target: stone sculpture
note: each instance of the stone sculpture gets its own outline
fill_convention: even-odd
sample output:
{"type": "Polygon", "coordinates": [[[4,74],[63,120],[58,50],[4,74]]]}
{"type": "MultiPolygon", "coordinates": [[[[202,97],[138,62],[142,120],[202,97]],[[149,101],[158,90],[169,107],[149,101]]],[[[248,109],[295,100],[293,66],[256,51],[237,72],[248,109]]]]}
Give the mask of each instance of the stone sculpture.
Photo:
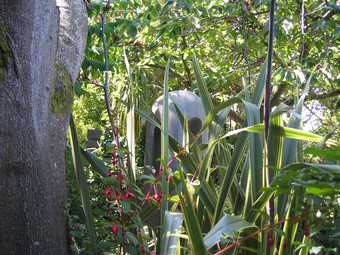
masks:
{"type": "MultiPolygon", "coordinates": [[[[176,139],[181,146],[185,145],[183,140],[183,128],[177,112],[175,106],[176,105],[183,115],[188,119],[189,129],[193,134],[197,134],[202,127],[206,116],[201,98],[192,92],[185,90],[177,90],[169,93],[169,118],[168,122],[169,130],[169,135],[176,139]]],[[[159,161],[161,153],[161,134],[160,130],[151,124],[147,122],[146,127],[145,151],[144,164],[148,174],[152,173],[152,169],[159,170],[159,161]]],[[[160,96],[155,102],[152,107],[152,111],[160,122],[161,121],[163,108],[163,96],[160,96]]],[[[206,130],[200,138],[199,142],[203,144],[208,144],[208,133],[206,130]]],[[[179,165],[176,161],[170,166],[173,170],[179,165]]]]}

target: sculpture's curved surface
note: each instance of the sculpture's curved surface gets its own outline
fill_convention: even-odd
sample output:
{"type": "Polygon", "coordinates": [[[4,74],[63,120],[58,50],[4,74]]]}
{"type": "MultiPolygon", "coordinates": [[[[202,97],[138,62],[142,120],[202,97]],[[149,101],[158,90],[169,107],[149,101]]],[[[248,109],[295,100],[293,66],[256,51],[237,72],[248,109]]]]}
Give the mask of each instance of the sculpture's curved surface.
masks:
{"type": "MultiPolygon", "coordinates": [[[[178,91],[169,92],[169,118],[168,122],[169,128],[169,134],[173,137],[183,146],[185,145],[183,139],[183,129],[174,104],[178,107],[182,114],[188,119],[190,131],[196,135],[203,125],[205,118],[205,112],[201,98],[192,92],[184,90],[180,90],[178,91]]],[[[146,129],[145,158],[144,162],[146,167],[150,169],[150,165],[157,169],[159,167],[160,147],[160,131],[148,122],[146,129]]],[[[155,102],[152,107],[152,111],[160,121],[162,117],[163,105],[163,98],[161,95],[155,102]]],[[[208,132],[206,130],[199,141],[202,143],[208,143],[208,132]]]]}

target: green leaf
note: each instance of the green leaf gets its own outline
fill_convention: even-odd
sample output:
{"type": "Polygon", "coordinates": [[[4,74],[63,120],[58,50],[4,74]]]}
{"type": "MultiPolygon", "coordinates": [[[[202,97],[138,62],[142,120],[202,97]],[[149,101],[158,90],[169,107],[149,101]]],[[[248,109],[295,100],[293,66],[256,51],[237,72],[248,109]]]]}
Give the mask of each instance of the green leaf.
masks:
{"type": "Polygon", "coordinates": [[[293,163],[281,169],[280,171],[295,170],[299,170],[299,169],[311,167],[323,171],[329,172],[333,174],[339,174],[340,176],[340,165],[324,164],[306,163],[293,163]]]}
{"type": "MultiPolygon", "coordinates": [[[[163,105],[162,109],[161,136],[161,164],[163,168],[163,172],[161,178],[161,187],[163,194],[161,205],[161,226],[164,226],[165,222],[166,211],[168,210],[168,203],[169,185],[167,181],[168,162],[169,152],[169,136],[168,127],[169,121],[168,123],[169,107],[169,89],[168,85],[170,64],[170,60],[169,58],[165,69],[164,80],[163,105]]],[[[165,247],[164,241],[166,241],[164,229],[161,229],[161,247],[165,247]]]]}
{"type": "Polygon", "coordinates": [[[200,228],[200,224],[196,215],[190,195],[187,188],[186,182],[184,178],[183,172],[177,171],[175,175],[176,177],[174,181],[178,183],[175,185],[176,191],[179,196],[180,200],[180,204],[184,215],[185,224],[192,250],[191,250],[193,255],[206,255],[208,254],[203,241],[202,232],[200,228]],[[182,189],[182,192],[180,192],[179,185],[182,189]],[[179,179],[176,178],[179,177],[179,179]]]}
{"type": "Polygon", "coordinates": [[[305,149],[304,152],[305,154],[309,154],[316,157],[320,157],[329,160],[340,160],[340,148],[339,146],[337,147],[326,148],[314,147],[310,147],[305,149]]]}
{"type": "Polygon", "coordinates": [[[155,213],[158,209],[159,211],[159,207],[155,205],[155,204],[151,202],[151,203],[145,205],[147,206],[143,208],[140,213],[140,217],[143,222],[147,221],[152,215],[153,217],[155,213]]]}
{"type": "Polygon", "coordinates": [[[181,231],[183,220],[183,214],[178,212],[172,212],[166,211],[165,215],[165,219],[164,230],[165,235],[162,247],[161,248],[161,255],[176,255],[177,249],[177,247],[179,243],[179,235],[181,231]]]}
{"type": "Polygon", "coordinates": [[[127,31],[128,36],[133,38],[136,37],[138,30],[137,32],[137,28],[134,22],[131,22],[128,24],[127,31]]]}
{"type": "Polygon", "coordinates": [[[208,91],[205,81],[203,77],[197,60],[196,57],[193,57],[192,62],[194,70],[195,78],[196,76],[197,85],[199,90],[200,96],[202,100],[205,111],[207,113],[211,112],[213,108],[213,105],[212,100],[208,91]]]}
{"type": "Polygon", "coordinates": [[[199,180],[203,180],[207,178],[207,173],[212,161],[214,151],[217,144],[219,140],[211,140],[208,145],[208,149],[205,155],[205,156],[200,164],[198,175],[199,180]]]}
{"type": "Polygon", "coordinates": [[[252,205],[252,210],[249,210],[245,212],[244,218],[249,222],[255,223],[256,222],[263,211],[267,203],[271,198],[274,194],[276,192],[272,189],[267,188],[264,191],[252,205]]]}
{"type": "Polygon", "coordinates": [[[96,171],[104,177],[108,176],[108,174],[110,171],[108,167],[106,167],[105,163],[100,159],[97,157],[92,153],[82,149],[83,148],[80,148],[81,152],[84,157],[91,165],[96,171]]]}
{"type": "MultiPolygon", "coordinates": [[[[257,194],[261,189],[263,187],[265,178],[263,170],[263,148],[262,141],[261,137],[257,134],[250,133],[248,136],[249,148],[249,154],[250,158],[249,162],[252,192],[252,198],[256,201],[257,194]]],[[[247,125],[254,125],[260,123],[260,110],[258,106],[245,101],[244,103],[247,120],[247,125]]]]}
{"type": "MultiPolygon", "coordinates": [[[[246,148],[247,134],[242,134],[239,129],[235,131],[232,131],[228,133],[220,138],[221,140],[227,137],[232,135],[239,134],[238,138],[237,138],[236,142],[230,163],[227,170],[222,182],[221,187],[220,193],[218,197],[217,203],[214,215],[214,222],[217,222],[220,216],[223,212],[224,204],[228,196],[232,186],[232,181],[233,183],[235,177],[238,170],[241,166],[244,158],[244,153],[246,152],[246,148]]],[[[259,106],[262,103],[265,84],[265,77],[266,73],[267,59],[264,64],[257,82],[255,92],[254,98],[252,103],[259,106]]]]}
{"type": "Polygon", "coordinates": [[[122,211],[124,214],[127,214],[131,212],[131,206],[130,202],[126,201],[121,201],[122,211]]]}
{"type": "MultiPolygon", "coordinates": [[[[307,95],[309,91],[311,78],[312,78],[313,73],[312,73],[309,78],[306,85],[304,90],[301,96],[292,113],[288,123],[288,128],[300,129],[301,128],[302,114],[303,104],[307,95]]],[[[284,141],[283,150],[283,157],[282,162],[283,166],[294,162],[297,161],[297,152],[298,146],[297,141],[289,139],[285,139],[284,141]]]]}
{"type": "Polygon", "coordinates": [[[223,213],[224,204],[227,197],[231,188],[231,185],[236,175],[236,174],[242,163],[243,156],[246,150],[246,146],[247,134],[245,133],[241,133],[238,137],[234,149],[231,160],[225,175],[224,175],[216,206],[214,214],[214,222],[217,222],[223,213]]]}
{"type": "Polygon", "coordinates": [[[331,194],[334,192],[334,188],[329,185],[325,184],[318,184],[320,185],[315,185],[308,187],[307,185],[306,189],[306,193],[318,196],[324,195],[331,194]]]}
{"type": "MultiPolygon", "coordinates": [[[[269,165],[272,169],[270,170],[275,173],[277,169],[281,168],[282,163],[283,149],[283,137],[277,136],[270,136],[269,139],[269,152],[268,150],[269,156],[268,154],[269,165]]],[[[271,125],[270,129],[273,126],[278,126],[283,127],[283,122],[281,113],[276,115],[272,114],[271,117],[271,125]]]]}
{"type": "MultiPolygon", "coordinates": [[[[312,142],[322,142],[326,139],[325,138],[319,135],[306,131],[304,131],[297,129],[285,127],[280,126],[272,125],[271,130],[271,135],[289,138],[291,139],[312,142]]],[[[239,129],[231,131],[219,138],[219,139],[223,139],[243,132],[246,131],[246,132],[262,134],[264,129],[264,125],[261,123],[262,124],[258,124],[248,127],[239,129]]],[[[332,140],[327,140],[325,145],[333,146],[337,146],[339,142],[332,140]]]]}
{"type": "Polygon", "coordinates": [[[154,114],[147,113],[143,111],[138,108],[135,109],[138,114],[144,119],[154,126],[160,129],[161,131],[161,126],[159,122],[153,115],[154,114]]]}
{"type": "Polygon", "coordinates": [[[125,48],[124,51],[124,60],[128,75],[129,83],[129,90],[127,106],[126,129],[127,142],[129,151],[128,158],[128,172],[129,176],[133,183],[136,179],[136,155],[135,128],[136,130],[135,123],[135,100],[133,84],[132,75],[132,70],[131,70],[127,54],[125,48]]]}
{"type": "Polygon", "coordinates": [[[208,214],[211,219],[213,218],[214,212],[216,206],[217,200],[217,196],[213,186],[212,188],[211,185],[207,182],[205,180],[201,180],[200,184],[200,188],[198,192],[198,197],[199,195],[200,200],[204,206],[204,207],[208,214]]]}
{"type": "Polygon", "coordinates": [[[205,119],[204,125],[203,126],[200,132],[201,133],[213,122],[218,114],[224,109],[228,107],[238,103],[242,103],[242,101],[241,99],[237,97],[233,97],[233,98],[222,103],[215,107],[214,106],[210,112],[209,111],[205,119]]]}
{"type": "Polygon", "coordinates": [[[139,242],[136,236],[134,236],[136,235],[130,232],[126,232],[126,236],[127,240],[131,241],[135,246],[139,245],[139,242]]]}
{"type": "Polygon", "coordinates": [[[265,62],[263,63],[261,71],[257,81],[255,90],[254,97],[252,103],[258,106],[260,106],[262,102],[264,94],[265,81],[267,66],[268,59],[266,58],[265,62]]]}
{"type": "Polygon", "coordinates": [[[256,226],[247,222],[240,217],[239,216],[225,215],[224,215],[210,231],[205,235],[204,239],[204,243],[206,248],[209,249],[215,245],[216,243],[220,242],[221,238],[226,235],[237,238],[237,233],[239,233],[242,229],[251,227],[256,228],[256,226]]]}
{"type": "MultiPolygon", "coordinates": [[[[182,154],[178,155],[178,159],[180,159],[181,163],[184,168],[185,171],[192,173],[197,171],[197,167],[194,160],[193,159],[190,154],[186,153],[180,153],[182,154]]],[[[137,108],[136,107],[136,111],[140,116],[151,124],[160,129],[161,129],[161,125],[160,125],[158,120],[155,118],[153,114],[149,114],[137,108]]],[[[171,148],[173,152],[178,152],[182,151],[182,149],[176,139],[169,134],[169,143],[171,148]]]]}

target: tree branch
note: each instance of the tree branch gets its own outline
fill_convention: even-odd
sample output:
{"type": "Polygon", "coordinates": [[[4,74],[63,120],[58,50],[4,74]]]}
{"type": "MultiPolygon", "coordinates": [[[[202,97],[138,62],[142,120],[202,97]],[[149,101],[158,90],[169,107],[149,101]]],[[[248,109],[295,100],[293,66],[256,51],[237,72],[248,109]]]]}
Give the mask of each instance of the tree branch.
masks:
{"type": "Polygon", "coordinates": [[[244,125],[245,120],[238,116],[235,111],[231,110],[230,111],[228,115],[230,119],[242,126],[244,125]]]}
{"type": "MultiPolygon", "coordinates": [[[[316,100],[321,100],[330,98],[339,96],[340,94],[340,89],[336,89],[320,94],[318,94],[314,92],[310,92],[308,96],[306,97],[305,101],[316,100]]],[[[286,101],[287,106],[288,105],[293,105],[294,101],[292,98],[291,98],[286,101]]]]}
{"type": "Polygon", "coordinates": [[[330,91],[320,94],[314,93],[316,92],[312,92],[308,95],[310,96],[307,96],[306,100],[320,100],[329,98],[339,96],[340,94],[340,89],[336,89],[331,91],[330,91]]]}

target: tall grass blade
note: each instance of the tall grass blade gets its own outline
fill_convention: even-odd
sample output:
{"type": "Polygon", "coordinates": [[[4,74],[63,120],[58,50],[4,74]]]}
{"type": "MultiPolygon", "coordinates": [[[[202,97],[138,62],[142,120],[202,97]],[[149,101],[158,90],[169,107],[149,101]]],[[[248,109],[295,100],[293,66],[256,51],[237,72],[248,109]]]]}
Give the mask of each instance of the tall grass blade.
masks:
{"type": "Polygon", "coordinates": [[[259,218],[262,214],[261,213],[265,207],[268,201],[271,199],[275,192],[271,189],[266,189],[258,198],[252,205],[252,210],[246,211],[243,218],[247,221],[253,223],[255,223],[259,218]]]}
{"type": "Polygon", "coordinates": [[[135,182],[136,178],[136,154],[135,150],[136,146],[135,137],[135,100],[133,84],[133,80],[132,73],[127,55],[125,48],[124,50],[124,60],[128,75],[129,83],[129,90],[127,107],[126,128],[126,134],[129,153],[128,156],[129,162],[128,167],[130,179],[134,182],[135,182]]]}
{"type": "MultiPolygon", "coordinates": [[[[261,136],[257,134],[251,134],[251,132],[248,136],[249,148],[249,154],[250,158],[249,163],[250,171],[252,194],[252,198],[256,201],[257,194],[265,185],[264,181],[265,177],[262,170],[263,166],[263,148],[261,136]]],[[[245,101],[244,103],[247,121],[247,125],[254,125],[260,123],[260,110],[258,106],[245,101]]]]}
{"type": "Polygon", "coordinates": [[[108,167],[106,167],[106,166],[102,160],[97,157],[92,153],[80,148],[81,152],[84,157],[97,172],[104,177],[108,176],[108,175],[110,171],[108,167]]]}
{"type": "Polygon", "coordinates": [[[208,181],[209,176],[207,176],[208,170],[210,167],[212,161],[215,148],[219,140],[213,140],[209,142],[207,151],[205,156],[200,164],[200,166],[198,176],[199,180],[202,180],[207,179],[208,181]]]}
{"type": "MultiPolygon", "coordinates": [[[[309,92],[310,82],[312,75],[310,75],[304,90],[298,102],[293,111],[289,120],[288,125],[289,128],[300,129],[301,127],[302,117],[302,113],[303,105],[305,98],[309,92]]],[[[297,141],[290,139],[285,139],[284,144],[284,148],[283,163],[282,161],[283,166],[297,161],[297,141]]]]}
{"type": "Polygon", "coordinates": [[[214,217],[214,222],[218,221],[223,212],[224,204],[227,197],[231,188],[231,185],[235,177],[237,172],[240,167],[241,166],[243,157],[241,156],[245,153],[246,149],[246,145],[247,135],[248,134],[244,133],[239,134],[239,135],[235,145],[231,160],[226,173],[223,179],[215,210],[214,217]]]}
{"type": "Polygon", "coordinates": [[[81,160],[81,152],[80,147],[78,141],[75,124],[72,115],[70,121],[70,130],[69,128],[70,136],[70,140],[72,151],[73,165],[77,181],[80,193],[83,209],[85,217],[86,225],[89,236],[90,237],[91,247],[93,254],[97,254],[96,235],[91,208],[89,195],[88,190],[88,186],[86,178],[81,160]]]}
{"type": "Polygon", "coordinates": [[[252,209],[253,198],[252,193],[252,183],[251,174],[252,174],[249,168],[250,162],[250,160],[249,151],[246,157],[246,162],[244,163],[240,182],[245,191],[244,197],[244,203],[241,205],[238,204],[238,201],[234,201],[236,205],[234,207],[236,212],[240,212],[242,209],[242,216],[245,216],[248,211],[252,209]],[[242,207],[243,204],[243,209],[242,207]]]}
{"type": "Polygon", "coordinates": [[[222,110],[223,110],[233,105],[238,103],[242,103],[242,99],[237,97],[233,97],[233,98],[222,103],[214,107],[213,107],[211,111],[207,113],[207,115],[205,119],[205,121],[202,128],[200,132],[202,133],[206,128],[210,126],[215,119],[215,118],[219,118],[218,117],[222,110]]]}
{"type": "Polygon", "coordinates": [[[166,211],[165,216],[165,224],[164,229],[165,235],[163,245],[165,245],[161,247],[161,255],[176,255],[178,243],[179,241],[179,234],[180,234],[183,221],[183,214],[178,212],[172,212],[166,211]]]}
{"type": "Polygon", "coordinates": [[[267,65],[268,59],[266,56],[266,59],[262,66],[260,74],[256,83],[255,91],[252,103],[258,105],[259,107],[262,103],[264,95],[264,90],[266,74],[267,70],[267,65]]]}
{"type": "Polygon", "coordinates": [[[215,191],[207,181],[203,180],[200,183],[200,188],[198,192],[198,197],[199,195],[200,200],[204,206],[204,211],[205,209],[208,214],[211,221],[212,219],[214,214],[214,210],[216,206],[217,199],[217,195],[215,191]]]}
{"type": "Polygon", "coordinates": [[[207,114],[212,111],[213,107],[212,99],[211,98],[206,85],[205,81],[203,77],[197,60],[195,56],[194,58],[193,56],[192,61],[195,76],[197,83],[197,85],[199,90],[200,96],[202,100],[205,111],[207,114]]]}
{"type": "Polygon", "coordinates": [[[190,244],[192,249],[191,250],[193,255],[206,255],[208,254],[203,241],[202,232],[200,228],[200,224],[198,220],[197,216],[193,207],[193,203],[190,196],[189,192],[187,188],[183,173],[181,171],[177,171],[175,175],[175,181],[177,182],[176,186],[176,191],[180,199],[181,208],[184,214],[184,218],[186,229],[188,233],[190,244]],[[180,193],[180,186],[182,191],[180,193]]]}
{"type": "MultiPolygon", "coordinates": [[[[178,155],[178,159],[180,160],[183,167],[186,172],[193,173],[197,171],[197,165],[191,155],[187,153],[181,153],[178,155]]],[[[161,126],[158,120],[157,120],[153,114],[149,114],[137,108],[136,107],[136,112],[144,119],[149,122],[153,125],[161,130],[161,126]]],[[[169,144],[172,150],[173,151],[178,153],[178,152],[182,151],[182,146],[178,143],[176,139],[169,134],[169,144]]]]}
{"type": "MultiPolygon", "coordinates": [[[[226,173],[223,180],[214,215],[214,222],[217,222],[221,215],[223,210],[224,204],[231,188],[231,183],[235,177],[237,172],[241,165],[244,154],[246,152],[246,148],[247,134],[240,134],[237,139],[235,145],[231,160],[226,173]]],[[[259,106],[262,103],[265,84],[265,77],[266,71],[267,61],[265,61],[256,85],[255,93],[254,98],[252,103],[259,106]]]]}
{"type": "Polygon", "coordinates": [[[293,228],[296,223],[293,222],[293,221],[295,214],[295,206],[294,206],[297,195],[298,195],[295,189],[294,189],[289,197],[289,199],[287,205],[287,211],[285,215],[285,219],[283,228],[283,232],[281,237],[280,244],[278,252],[279,255],[290,254],[291,254],[292,241],[294,241],[294,237],[290,236],[293,234],[293,228]]]}
{"type": "MultiPolygon", "coordinates": [[[[313,71],[307,82],[303,92],[294,109],[291,114],[291,116],[288,123],[288,127],[291,128],[299,129],[301,128],[303,104],[308,93],[310,88],[310,82],[313,75],[313,71]]],[[[282,166],[285,166],[294,162],[298,161],[298,148],[299,146],[298,141],[291,139],[284,139],[283,146],[282,166]]],[[[283,216],[286,207],[287,197],[286,195],[280,195],[278,199],[279,203],[278,211],[279,217],[283,216]]]]}
{"type": "Polygon", "coordinates": [[[164,85],[163,100],[162,114],[161,129],[161,164],[162,168],[161,183],[161,187],[163,194],[161,205],[161,247],[164,247],[165,237],[164,229],[165,219],[165,214],[168,209],[168,202],[169,186],[167,180],[168,163],[169,151],[169,134],[168,129],[169,99],[169,88],[168,84],[169,78],[170,58],[166,65],[164,77],[164,82],[163,87],[164,85]]]}
{"type": "Polygon", "coordinates": [[[247,222],[241,218],[237,216],[228,215],[224,215],[217,223],[217,224],[213,226],[211,230],[205,235],[204,239],[204,243],[207,249],[211,248],[212,247],[221,240],[222,237],[228,235],[228,236],[236,238],[237,236],[237,232],[240,232],[242,229],[251,227],[256,228],[256,226],[247,222]]]}
{"type": "MultiPolygon", "coordinates": [[[[283,137],[281,136],[271,136],[269,140],[269,156],[268,154],[269,160],[269,166],[271,167],[270,171],[273,171],[275,177],[277,169],[280,169],[282,165],[283,147],[283,137]]],[[[274,116],[272,114],[271,121],[271,125],[274,126],[283,127],[283,124],[282,115],[278,115],[274,116]]]]}
{"type": "MultiPolygon", "coordinates": [[[[289,128],[280,126],[272,125],[271,130],[271,135],[276,136],[288,138],[296,140],[298,140],[310,142],[315,142],[319,143],[325,141],[325,137],[320,136],[311,132],[299,130],[300,129],[289,128]]],[[[231,131],[219,138],[219,139],[223,139],[234,135],[239,134],[245,131],[247,132],[254,133],[262,134],[264,130],[264,126],[261,122],[261,124],[258,124],[244,128],[239,129],[231,131]]],[[[334,140],[328,140],[324,143],[329,146],[338,146],[338,142],[334,140]]]]}
{"type": "Polygon", "coordinates": [[[159,128],[161,131],[161,125],[157,119],[155,117],[153,113],[149,113],[145,112],[138,108],[135,109],[138,114],[145,120],[149,122],[155,127],[159,128]]]}

